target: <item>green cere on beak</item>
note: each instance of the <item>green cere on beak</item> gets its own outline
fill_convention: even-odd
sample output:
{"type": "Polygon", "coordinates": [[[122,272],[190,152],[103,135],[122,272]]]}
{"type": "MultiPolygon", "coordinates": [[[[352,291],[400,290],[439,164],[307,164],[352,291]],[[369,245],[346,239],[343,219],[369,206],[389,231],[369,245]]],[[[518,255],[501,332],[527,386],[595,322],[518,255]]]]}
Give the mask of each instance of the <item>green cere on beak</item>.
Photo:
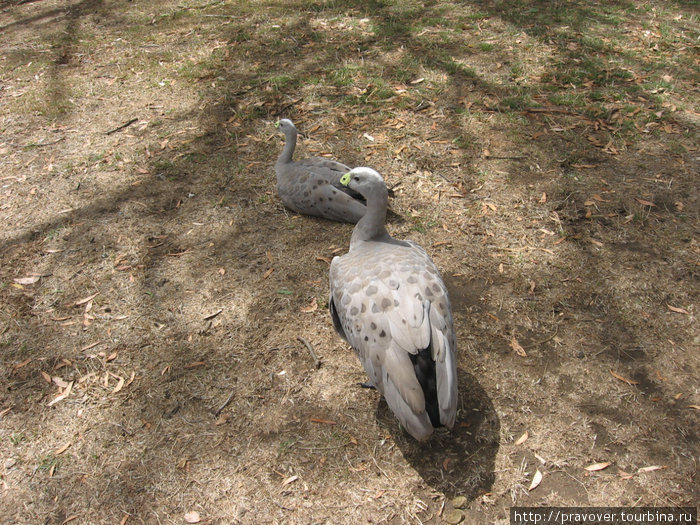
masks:
{"type": "Polygon", "coordinates": [[[279,120],[278,122],[277,120],[274,124],[275,129],[276,128],[279,128],[280,124],[279,120]]]}
{"type": "Polygon", "coordinates": [[[340,182],[342,185],[347,186],[348,186],[349,183],[351,178],[351,174],[348,172],[341,177],[340,182]]]}

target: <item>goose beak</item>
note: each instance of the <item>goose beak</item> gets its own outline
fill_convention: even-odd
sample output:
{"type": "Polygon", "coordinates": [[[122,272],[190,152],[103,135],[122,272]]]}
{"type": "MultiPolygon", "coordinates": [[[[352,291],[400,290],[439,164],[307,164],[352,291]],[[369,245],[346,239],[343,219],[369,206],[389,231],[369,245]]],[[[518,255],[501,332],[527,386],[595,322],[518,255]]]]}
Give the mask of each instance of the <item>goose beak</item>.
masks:
{"type": "Polygon", "coordinates": [[[276,128],[279,128],[280,124],[279,120],[278,122],[277,120],[274,124],[275,129],[276,128]]]}
{"type": "Polygon", "coordinates": [[[342,185],[347,186],[348,186],[351,179],[351,174],[348,172],[341,177],[340,182],[342,185]]]}

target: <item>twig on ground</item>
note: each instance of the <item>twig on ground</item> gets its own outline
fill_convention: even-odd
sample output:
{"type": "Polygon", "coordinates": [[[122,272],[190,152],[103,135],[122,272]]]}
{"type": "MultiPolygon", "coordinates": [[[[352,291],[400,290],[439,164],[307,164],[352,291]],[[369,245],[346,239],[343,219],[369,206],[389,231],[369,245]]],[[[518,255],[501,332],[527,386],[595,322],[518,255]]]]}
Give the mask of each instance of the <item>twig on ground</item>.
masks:
{"type": "Polygon", "coordinates": [[[536,341],[534,344],[538,346],[550,341],[555,338],[558,334],[559,325],[556,325],[554,333],[545,339],[540,341],[536,341]]]}
{"type": "Polygon", "coordinates": [[[279,116],[283,115],[286,110],[295,105],[303,100],[302,98],[299,98],[283,106],[276,111],[275,116],[279,116]]]}
{"type": "Polygon", "coordinates": [[[208,320],[212,319],[217,316],[223,312],[223,309],[219,309],[219,310],[215,312],[204,317],[203,320],[208,320]]]}
{"type": "Polygon", "coordinates": [[[296,338],[306,346],[314,361],[314,367],[318,369],[321,365],[321,361],[320,360],[317,356],[312,346],[306,339],[302,337],[300,337],[296,338]]]}
{"type": "Polygon", "coordinates": [[[106,132],[104,134],[109,135],[122,130],[133,124],[138,121],[138,118],[132,118],[132,119],[121,125],[117,127],[106,132]]]}
{"type": "Polygon", "coordinates": [[[215,413],[215,417],[218,417],[221,413],[231,402],[232,401],[235,394],[234,390],[229,396],[225,402],[219,407],[215,413]]]}

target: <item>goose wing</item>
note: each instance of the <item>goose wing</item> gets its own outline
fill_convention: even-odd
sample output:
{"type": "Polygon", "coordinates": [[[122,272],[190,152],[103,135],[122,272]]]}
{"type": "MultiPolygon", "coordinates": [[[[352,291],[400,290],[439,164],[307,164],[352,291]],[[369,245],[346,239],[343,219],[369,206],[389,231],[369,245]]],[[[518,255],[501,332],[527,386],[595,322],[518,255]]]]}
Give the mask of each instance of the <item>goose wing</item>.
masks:
{"type": "Polygon", "coordinates": [[[437,425],[452,426],[456,417],[457,391],[454,330],[447,291],[437,269],[426,253],[414,243],[390,242],[364,242],[347,254],[333,259],[330,270],[331,308],[336,328],[355,350],[372,382],[385,397],[390,408],[409,432],[419,440],[426,439],[437,425]]]}

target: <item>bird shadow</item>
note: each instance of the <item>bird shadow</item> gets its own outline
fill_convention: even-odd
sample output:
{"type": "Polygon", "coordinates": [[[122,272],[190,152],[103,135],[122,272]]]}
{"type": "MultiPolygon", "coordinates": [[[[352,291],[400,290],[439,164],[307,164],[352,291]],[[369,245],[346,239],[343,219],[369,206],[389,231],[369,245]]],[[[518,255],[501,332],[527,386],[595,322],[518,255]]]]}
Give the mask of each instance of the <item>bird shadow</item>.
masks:
{"type": "Polygon", "coordinates": [[[473,375],[459,368],[458,372],[459,386],[459,410],[454,428],[450,431],[439,428],[426,444],[417,442],[401,428],[383,399],[378,405],[376,415],[377,419],[389,427],[394,440],[407,461],[430,487],[445,494],[449,497],[464,496],[470,501],[490,491],[495,479],[495,459],[499,448],[500,436],[500,421],[490,398],[473,375]]]}

